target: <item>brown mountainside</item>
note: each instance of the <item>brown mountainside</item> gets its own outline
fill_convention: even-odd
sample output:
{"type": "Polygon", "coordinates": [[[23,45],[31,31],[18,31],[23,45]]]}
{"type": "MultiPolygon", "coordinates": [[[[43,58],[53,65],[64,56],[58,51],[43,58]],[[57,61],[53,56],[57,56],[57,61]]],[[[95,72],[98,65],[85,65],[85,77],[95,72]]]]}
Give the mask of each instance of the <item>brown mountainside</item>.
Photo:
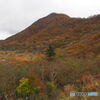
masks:
{"type": "Polygon", "coordinates": [[[89,54],[96,55],[100,54],[100,15],[98,15],[88,18],[72,18],[66,15],[62,14],[59,14],[53,13],[45,17],[40,19],[34,23],[26,29],[19,33],[7,39],[0,43],[0,47],[4,49],[12,49],[10,48],[17,49],[22,49],[33,50],[37,50],[42,51],[40,50],[45,50],[46,47],[47,49],[48,44],[52,44],[55,48],[62,48],[66,50],[66,52],[67,52],[74,55],[81,55],[79,54],[85,55],[89,54]]]}

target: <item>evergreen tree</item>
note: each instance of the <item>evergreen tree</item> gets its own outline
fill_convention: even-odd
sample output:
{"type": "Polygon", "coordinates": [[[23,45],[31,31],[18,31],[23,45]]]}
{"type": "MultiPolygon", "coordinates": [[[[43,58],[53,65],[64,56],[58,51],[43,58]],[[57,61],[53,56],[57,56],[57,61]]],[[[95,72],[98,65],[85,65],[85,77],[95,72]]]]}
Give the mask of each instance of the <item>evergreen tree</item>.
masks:
{"type": "Polygon", "coordinates": [[[50,45],[49,45],[47,50],[46,53],[47,57],[50,58],[54,57],[56,54],[54,48],[50,45]]]}

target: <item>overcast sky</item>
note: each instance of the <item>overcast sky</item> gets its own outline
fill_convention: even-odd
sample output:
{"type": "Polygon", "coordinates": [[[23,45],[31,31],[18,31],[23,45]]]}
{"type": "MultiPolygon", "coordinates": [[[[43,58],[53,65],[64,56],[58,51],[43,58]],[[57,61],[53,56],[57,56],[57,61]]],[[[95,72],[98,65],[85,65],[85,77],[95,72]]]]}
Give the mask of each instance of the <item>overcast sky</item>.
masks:
{"type": "Polygon", "coordinates": [[[100,0],[0,0],[0,39],[4,39],[20,31],[21,31],[27,27],[31,24],[38,19],[47,15],[53,12],[62,13],[63,13],[72,17],[87,17],[91,15],[98,14],[100,14],[100,0]]]}

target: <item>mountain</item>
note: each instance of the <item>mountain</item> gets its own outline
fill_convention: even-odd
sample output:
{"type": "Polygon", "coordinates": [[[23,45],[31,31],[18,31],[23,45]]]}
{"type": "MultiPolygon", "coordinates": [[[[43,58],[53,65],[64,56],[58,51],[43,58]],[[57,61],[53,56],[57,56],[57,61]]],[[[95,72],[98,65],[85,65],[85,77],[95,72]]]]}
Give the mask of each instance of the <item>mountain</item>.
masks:
{"type": "Polygon", "coordinates": [[[60,48],[65,50],[66,52],[67,53],[75,55],[99,55],[100,53],[100,15],[96,15],[88,18],[72,18],[64,14],[61,14],[53,13],[41,19],[40,19],[27,28],[21,32],[15,35],[8,38],[0,43],[0,48],[5,49],[22,49],[31,51],[34,50],[43,51],[47,48],[48,44],[52,44],[56,49],[60,48]]]}

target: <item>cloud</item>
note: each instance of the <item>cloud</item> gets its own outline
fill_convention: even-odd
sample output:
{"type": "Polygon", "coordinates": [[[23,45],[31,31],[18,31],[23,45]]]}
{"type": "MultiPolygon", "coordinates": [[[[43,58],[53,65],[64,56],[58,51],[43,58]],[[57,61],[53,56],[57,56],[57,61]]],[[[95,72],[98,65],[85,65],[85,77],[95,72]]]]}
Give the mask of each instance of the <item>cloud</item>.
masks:
{"type": "Polygon", "coordinates": [[[3,40],[13,35],[7,32],[1,31],[0,32],[0,36],[1,40],[3,40]]]}

